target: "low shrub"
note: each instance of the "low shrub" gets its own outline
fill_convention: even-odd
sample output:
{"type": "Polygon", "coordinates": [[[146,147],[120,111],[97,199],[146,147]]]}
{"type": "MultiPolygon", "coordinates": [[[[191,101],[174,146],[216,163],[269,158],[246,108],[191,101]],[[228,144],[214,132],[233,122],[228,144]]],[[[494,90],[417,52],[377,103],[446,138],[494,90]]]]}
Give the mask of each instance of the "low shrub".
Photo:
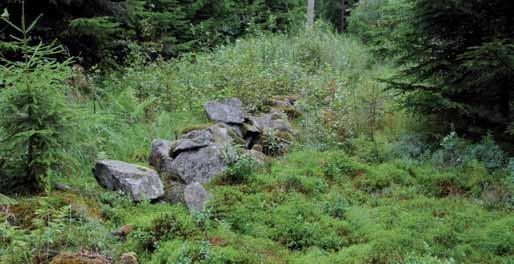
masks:
{"type": "Polygon", "coordinates": [[[348,179],[348,177],[353,177],[359,174],[364,170],[364,166],[351,158],[344,152],[340,151],[333,153],[327,153],[327,159],[323,160],[322,163],[324,174],[328,179],[340,183],[344,179],[348,179]]]}
{"type": "Polygon", "coordinates": [[[135,231],[131,234],[130,238],[142,248],[146,250],[153,251],[158,248],[161,242],[174,239],[193,239],[200,234],[200,229],[196,224],[195,219],[184,210],[174,210],[174,212],[162,214],[152,220],[149,226],[137,227],[135,231]]]}
{"type": "Polygon", "coordinates": [[[363,175],[355,180],[357,185],[361,188],[369,192],[379,191],[387,187],[390,187],[394,185],[410,185],[416,183],[412,177],[409,172],[393,163],[384,163],[379,165],[372,167],[363,175]]]}
{"type": "Polygon", "coordinates": [[[249,155],[241,154],[237,160],[229,166],[229,168],[225,175],[224,180],[225,181],[232,184],[237,184],[246,183],[252,179],[259,167],[256,160],[249,155]]]}

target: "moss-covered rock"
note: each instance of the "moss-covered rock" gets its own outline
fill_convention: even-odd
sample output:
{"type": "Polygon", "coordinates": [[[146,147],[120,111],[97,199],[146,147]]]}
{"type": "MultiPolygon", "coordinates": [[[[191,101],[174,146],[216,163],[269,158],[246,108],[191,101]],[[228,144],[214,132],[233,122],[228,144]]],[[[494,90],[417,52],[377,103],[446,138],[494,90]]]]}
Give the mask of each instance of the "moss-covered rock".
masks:
{"type": "Polygon", "coordinates": [[[67,253],[61,253],[55,257],[51,260],[50,264],[109,264],[114,263],[103,256],[102,256],[98,254],[90,253],[79,253],[75,254],[67,253]]]}

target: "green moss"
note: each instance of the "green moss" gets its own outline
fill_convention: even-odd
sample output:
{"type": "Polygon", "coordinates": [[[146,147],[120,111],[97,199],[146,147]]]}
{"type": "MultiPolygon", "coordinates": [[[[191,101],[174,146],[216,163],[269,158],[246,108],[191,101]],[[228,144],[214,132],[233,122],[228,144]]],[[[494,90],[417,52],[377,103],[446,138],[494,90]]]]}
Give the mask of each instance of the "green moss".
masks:
{"type": "Polygon", "coordinates": [[[201,124],[184,127],[181,131],[180,134],[185,134],[195,130],[200,130],[207,129],[213,125],[215,124],[213,123],[210,123],[206,124],[201,124]]]}

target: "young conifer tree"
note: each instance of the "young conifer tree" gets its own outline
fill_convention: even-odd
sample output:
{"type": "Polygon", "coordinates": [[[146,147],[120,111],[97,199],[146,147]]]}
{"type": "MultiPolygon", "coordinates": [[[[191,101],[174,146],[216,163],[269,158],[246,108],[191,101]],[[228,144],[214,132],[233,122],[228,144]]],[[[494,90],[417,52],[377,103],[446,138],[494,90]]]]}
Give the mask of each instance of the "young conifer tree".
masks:
{"type": "Polygon", "coordinates": [[[23,0],[21,4],[22,12],[21,24],[19,26],[9,20],[7,10],[0,19],[5,23],[12,27],[18,32],[18,36],[12,36],[13,40],[10,44],[21,56],[20,60],[12,61],[1,58],[0,69],[0,78],[4,83],[4,87],[0,89],[0,161],[8,171],[0,180],[0,187],[7,188],[14,186],[21,186],[35,188],[44,186],[50,175],[54,175],[67,159],[65,153],[69,132],[73,125],[73,107],[67,99],[67,89],[66,80],[70,75],[69,59],[61,63],[55,59],[55,55],[62,55],[63,48],[54,44],[48,45],[41,43],[35,44],[29,35],[39,18],[35,20],[28,26],[25,21],[25,8],[23,0]]]}

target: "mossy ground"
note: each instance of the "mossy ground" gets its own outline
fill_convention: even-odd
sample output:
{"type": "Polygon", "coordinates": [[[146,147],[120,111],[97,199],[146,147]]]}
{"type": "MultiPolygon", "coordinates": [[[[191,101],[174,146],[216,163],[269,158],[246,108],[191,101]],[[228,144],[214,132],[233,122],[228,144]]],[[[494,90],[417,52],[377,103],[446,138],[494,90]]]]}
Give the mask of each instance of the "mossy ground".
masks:
{"type": "MultiPolygon", "coordinates": [[[[69,206],[86,210],[88,217],[99,217],[106,233],[129,223],[135,226],[125,242],[115,240],[101,248],[111,250],[115,254],[131,251],[137,252],[142,263],[183,263],[187,261],[204,263],[510,263],[514,254],[514,216],[511,211],[487,208],[478,200],[458,194],[427,191],[424,180],[409,171],[420,169],[395,161],[379,164],[366,163],[341,151],[320,151],[309,149],[296,149],[287,155],[277,159],[268,167],[257,173],[241,184],[212,184],[207,188],[215,195],[206,213],[191,216],[184,205],[156,204],[147,203],[133,204],[122,196],[114,196],[108,193],[92,199],[74,194],[55,192],[44,200],[53,207],[69,206]]],[[[22,209],[31,202],[32,209],[39,203],[33,198],[21,200],[13,209],[14,214],[23,219],[20,228],[34,228],[26,222],[38,217],[22,209]]],[[[446,188],[434,182],[432,188],[446,188]]],[[[72,233],[75,227],[71,225],[67,227],[72,233]]]]}

